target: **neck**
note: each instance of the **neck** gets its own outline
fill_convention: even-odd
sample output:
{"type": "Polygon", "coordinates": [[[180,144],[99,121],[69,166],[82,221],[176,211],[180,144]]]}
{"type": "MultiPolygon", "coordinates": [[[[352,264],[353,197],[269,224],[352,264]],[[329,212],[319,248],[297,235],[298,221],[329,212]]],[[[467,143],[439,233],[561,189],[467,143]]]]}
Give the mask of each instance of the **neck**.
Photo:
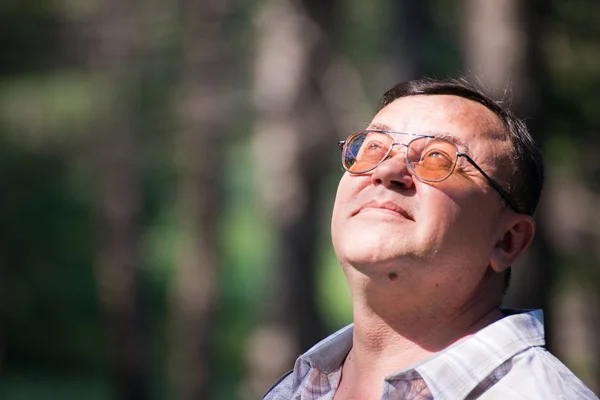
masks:
{"type": "Polygon", "coordinates": [[[349,282],[352,288],[354,321],[353,346],[348,359],[359,374],[380,383],[385,376],[411,366],[425,359],[458,341],[469,336],[502,317],[497,299],[492,299],[489,294],[496,282],[487,274],[482,283],[467,299],[457,299],[451,291],[446,294],[410,294],[390,282],[378,282],[362,275],[354,278],[363,282],[349,282]]]}

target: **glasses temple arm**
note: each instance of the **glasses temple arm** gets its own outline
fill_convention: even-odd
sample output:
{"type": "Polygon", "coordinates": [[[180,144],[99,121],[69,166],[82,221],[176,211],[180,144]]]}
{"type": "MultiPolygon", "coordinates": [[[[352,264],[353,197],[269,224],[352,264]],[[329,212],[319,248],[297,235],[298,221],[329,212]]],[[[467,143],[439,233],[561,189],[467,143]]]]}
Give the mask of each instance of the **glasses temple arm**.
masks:
{"type": "Polygon", "coordinates": [[[459,155],[465,157],[470,164],[474,167],[485,177],[488,182],[501,196],[515,212],[522,214],[523,212],[521,211],[516,203],[504,189],[493,179],[489,175],[483,171],[483,169],[476,164],[474,160],[466,154],[462,153],[456,153],[459,155]]]}

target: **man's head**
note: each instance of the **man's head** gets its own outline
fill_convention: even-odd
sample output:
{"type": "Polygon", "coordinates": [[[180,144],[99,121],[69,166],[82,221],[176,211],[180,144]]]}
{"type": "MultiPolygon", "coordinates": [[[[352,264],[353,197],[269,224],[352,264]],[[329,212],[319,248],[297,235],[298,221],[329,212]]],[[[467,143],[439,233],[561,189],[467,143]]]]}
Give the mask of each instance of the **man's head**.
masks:
{"type": "MultiPolygon", "coordinates": [[[[389,90],[382,98],[378,112],[367,129],[394,132],[389,134],[395,143],[388,156],[372,170],[365,173],[346,173],[340,181],[332,221],[332,236],[336,253],[347,274],[351,270],[376,278],[395,280],[399,276],[405,284],[404,290],[427,295],[436,290],[469,299],[485,280],[502,281],[499,277],[528,246],[534,234],[533,215],[542,186],[543,170],[540,154],[523,123],[508,110],[492,100],[480,90],[463,81],[444,81],[420,80],[402,83],[389,90]],[[411,144],[416,135],[441,137],[454,144],[463,157],[451,155],[449,163],[457,162],[448,177],[440,181],[420,179],[432,174],[427,165],[440,165],[440,152],[426,153],[421,144],[434,139],[423,139],[411,144]],[[517,210],[506,207],[502,192],[515,203],[517,210]],[[424,164],[425,155],[439,164],[424,164]],[[491,187],[490,182],[498,182],[497,188],[491,187]]],[[[366,151],[360,145],[345,155],[351,158],[366,151]]],[[[381,145],[372,141],[367,144],[373,148],[381,145]]]]}

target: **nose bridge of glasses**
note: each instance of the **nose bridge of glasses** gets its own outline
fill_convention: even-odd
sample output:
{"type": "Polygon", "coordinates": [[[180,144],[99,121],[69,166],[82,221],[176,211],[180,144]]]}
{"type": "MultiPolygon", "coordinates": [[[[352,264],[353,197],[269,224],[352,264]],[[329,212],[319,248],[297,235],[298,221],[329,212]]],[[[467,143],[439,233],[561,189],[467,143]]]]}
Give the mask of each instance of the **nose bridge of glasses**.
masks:
{"type": "Polygon", "coordinates": [[[392,157],[402,153],[407,156],[408,156],[408,148],[410,143],[394,142],[393,141],[390,147],[389,153],[392,157]],[[396,147],[396,146],[400,148],[394,152],[394,147],[396,147]]]}
{"type": "Polygon", "coordinates": [[[414,142],[424,138],[428,138],[428,136],[416,134],[401,132],[389,132],[388,134],[392,141],[391,147],[398,146],[404,147],[404,151],[408,156],[409,149],[414,142]]]}
{"type": "Polygon", "coordinates": [[[430,138],[429,136],[420,135],[407,133],[395,133],[398,135],[403,135],[401,136],[396,136],[390,135],[392,139],[392,146],[399,146],[403,147],[405,152],[408,157],[409,154],[409,150],[414,150],[416,144],[420,142],[424,139],[426,140],[430,138]],[[396,141],[397,138],[401,138],[404,140],[396,141]]]}

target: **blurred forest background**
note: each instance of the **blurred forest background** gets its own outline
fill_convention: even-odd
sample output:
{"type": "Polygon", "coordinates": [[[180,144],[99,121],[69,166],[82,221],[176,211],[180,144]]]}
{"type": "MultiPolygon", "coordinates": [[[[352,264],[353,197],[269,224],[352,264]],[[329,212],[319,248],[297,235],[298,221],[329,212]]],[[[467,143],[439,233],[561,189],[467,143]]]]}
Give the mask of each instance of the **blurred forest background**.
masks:
{"type": "Polygon", "coordinates": [[[380,95],[398,81],[419,77],[476,76],[500,98],[507,94],[544,149],[549,175],[537,217],[539,228],[535,244],[515,270],[506,304],[519,307],[545,307],[550,348],[596,392],[600,389],[600,45],[600,2],[589,0],[368,0],[133,0],[3,0],[0,5],[0,399],[256,399],[293,364],[295,357],[322,337],[351,321],[348,291],[330,246],[329,221],[337,181],[341,175],[337,141],[368,124],[380,95]]]}

